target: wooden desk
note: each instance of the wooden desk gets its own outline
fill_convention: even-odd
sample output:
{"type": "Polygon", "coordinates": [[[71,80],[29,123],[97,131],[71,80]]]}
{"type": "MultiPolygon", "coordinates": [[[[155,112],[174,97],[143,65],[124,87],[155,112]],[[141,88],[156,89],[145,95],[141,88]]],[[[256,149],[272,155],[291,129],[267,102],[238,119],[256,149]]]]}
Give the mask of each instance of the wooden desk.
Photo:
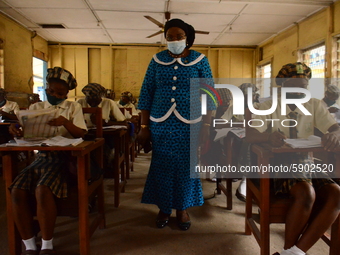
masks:
{"type": "MultiPolygon", "coordinates": [[[[247,180],[246,209],[246,226],[245,233],[248,235],[253,233],[261,249],[261,255],[270,255],[270,229],[269,225],[272,223],[285,223],[286,213],[289,208],[290,203],[289,199],[278,198],[272,195],[270,191],[270,172],[265,173],[261,176],[259,189],[255,183],[250,179],[247,180]],[[252,216],[252,209],[253,199],[255,200],[261,211],[260,222],[260,228],[258,228],[252,216]]],[[[324,152],[323,147],[305,148],[293,148],[286,145],[279,147],[273,147],[268,144],[252,144],[252,151],[258,155],[258,166],[268,166],[270,162],[270,158],[274,157],[276,153],[319,152],[324,152]]],[[[339,216],[331,228],[331,238],[330,240],[326,234],[321,238],[330,246],[330,254],[339,254],[340,246],[339,239],[340,237],[339,216]]],[[[338,149],[333,153],[328,153],[328,161],[323,163],[335,163],[336,167],[333,169],[339,173],[340,167],[340,149],[338,149]]]]}
{"type": "MultiPolygon", "coordinates": [[[[88,198],[88,180],[90,177],[90,169],[89,156],[92,151],[104,145],[104,138],[100,138],[93,141],[85,141],[77,146],[57,147],[59,146],[43,147],[38,146],[26,147],[7,147],[1,146],[0,151],[2,156],[4,168],[4,175],[6,187],[7,214],[8,228],[9,250],[11,255],[21,255],[21,239],[17,230],[13,219],[11,195],[8,188],[12,183],[15,177],[15,172],[14,165],[16,160],[15,156],[17,151],[30,151],[34,150],[55,151],[70,151],[73,156],[77,157],[78,171],[77,169],[78,187],[78,195],[79,211],[78,215],[79,219],[79,240],[80,254],[85,255],[90,255],[90,241],[91,232],[95,230],[94,226],[89,227],[88,198]]],[[[105,226],[105,217],[104,212],[98,212],[98,216],[95,222],[96,226],[105,226]]]]}
{"type": "Polygon", "coordinates": [[[125,193],[126,177],[125,167],[126,153],[126,137],[128,137],[126,129],[117,129],[111,128],[107,129],[103,129],[103,132],[105,139],[113,139],[115,151],[113,168],[114,188],[114,207],[118,207],[120,203],[120,193],[125,193]]]}

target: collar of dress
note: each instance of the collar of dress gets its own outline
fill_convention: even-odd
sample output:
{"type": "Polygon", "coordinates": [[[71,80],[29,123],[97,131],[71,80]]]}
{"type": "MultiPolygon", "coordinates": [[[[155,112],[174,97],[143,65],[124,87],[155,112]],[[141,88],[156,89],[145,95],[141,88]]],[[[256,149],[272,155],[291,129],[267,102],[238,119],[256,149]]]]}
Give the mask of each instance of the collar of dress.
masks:
{"type": "Polygon", "coordinates": [[[191,66],[196,64],[202,60],[205,56],[205,55],[201,53],[201,55],[191,62],[186,64],[183,63],[181,59],[182,58],[174,58],[172,61],[168,62],[164,62],[158,59],[157,55],[155,54],[153,57],[153,58],[158,64],[165,65],[170,65],[176,62],[176,61],[183,66],[191,66]]]}

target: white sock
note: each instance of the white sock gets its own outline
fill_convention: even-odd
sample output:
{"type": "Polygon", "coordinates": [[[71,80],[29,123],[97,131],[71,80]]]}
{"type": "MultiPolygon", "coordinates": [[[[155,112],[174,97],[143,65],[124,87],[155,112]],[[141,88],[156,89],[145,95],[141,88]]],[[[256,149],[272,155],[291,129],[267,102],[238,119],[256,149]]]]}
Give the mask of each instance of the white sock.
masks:
{"type": "Polygon", "coordinates": [[[37,250],[36,242],[35,241],[35,237],[33,236],[32,238],[24,240],[22,240],[25,246],[26,250],[37,250]]]}
{"type": "Polygon", "coordinates": [[[246,179],[247,178],[243,177],[239,185],[238,189],[239,193],[245,196],[246,196],[246,179]]]}
{"type": "Polygon", "coordinates": [[[44,249],[48,249],[53,250],[53,238],[50,240],[46,240],[42,239],[42,245],[41,249],[43,250],[44,249]]]}
{"type": "Polygon", "coordinates": [[[305,255],[305,253],[300,249],[296,246],[295,245],[289,249],[285,250],[284,250],[279,254],[282,255],[305,255]]]}

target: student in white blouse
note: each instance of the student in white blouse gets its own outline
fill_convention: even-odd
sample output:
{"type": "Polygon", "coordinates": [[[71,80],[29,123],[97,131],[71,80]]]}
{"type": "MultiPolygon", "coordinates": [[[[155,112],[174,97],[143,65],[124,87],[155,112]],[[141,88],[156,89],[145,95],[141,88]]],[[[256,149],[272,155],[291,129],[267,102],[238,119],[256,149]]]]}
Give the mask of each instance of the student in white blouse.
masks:
{"type": "MultiPolygon", "coordinates": [[[[82,107],[98,107],[102,108],[103,126],[107,126],[111,125],[120,124],[126,120],[125,116],[123,115],[118,106],[117,103],[110,99],[104,97],[105,88],[99,84],[95,83],[88,83],[82,90],[85,96],[85,99],[79,99],[77,102],[81,104],[82,107]]],[[[93,126],[95,121],[93,116],[89,114],[85,114],[84,118],[88,128],[89,127],[93,126]]]]}
{"type": "Polygon", "coordinates": [[[19,106],[17,103],[12,101],[8,101],[6,97],[7,93],[3,88],[0,88],[0,115],[1,115],[3,119],[13,120],[17,120],[17,118],[16,114],[20,109],[19,110],[19,106]]]}

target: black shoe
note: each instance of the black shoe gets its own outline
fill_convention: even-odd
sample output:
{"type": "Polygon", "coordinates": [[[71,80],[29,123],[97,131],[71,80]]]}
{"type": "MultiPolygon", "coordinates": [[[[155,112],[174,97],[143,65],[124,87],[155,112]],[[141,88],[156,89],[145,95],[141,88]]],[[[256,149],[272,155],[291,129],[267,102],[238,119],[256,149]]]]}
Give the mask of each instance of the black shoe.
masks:
{"type": "MultiPolygon", "coordinates": [[[[178,214],[176,215],[178,227],[182,230],[185,231],[189,229],[191,225],[191,223],[190,218],[189,221],[184,222],[180,221],[179,216],[178,218],[178,214]]],[[[189,218],[189,215],[186,211],[186,213],[188,217],[189,218]]]]}
{"type": "Polygon", "coordinates": [[[168,224],[169,220],[160,220],[156,219],[156,226],[159,228],[163,228],[168,224]]]}
{"type": "Polygon", "coordinates": [[[163,228],[168,224],[170,215],[168,214],[166,214],[161,211],[160,210],[156,219],[156,226],[159,228],[163,228]]]}
{"type": "Polygon", "coordinates": [[[235,195],[240,201],[245,202],[246,202],[246,196],[242,195],[237,188],[235,195]]]}
{"type": "Polygon", "coordinates": [[[181,230],[185,231],[189,229],[191,225],[191,221],[185,222],[179,222],[178,220],[178,226],[181,230]]]}
{"type": "Polygon", "coordinates": [[[281,255],[277,252],[272,255],[281,255]]]}

